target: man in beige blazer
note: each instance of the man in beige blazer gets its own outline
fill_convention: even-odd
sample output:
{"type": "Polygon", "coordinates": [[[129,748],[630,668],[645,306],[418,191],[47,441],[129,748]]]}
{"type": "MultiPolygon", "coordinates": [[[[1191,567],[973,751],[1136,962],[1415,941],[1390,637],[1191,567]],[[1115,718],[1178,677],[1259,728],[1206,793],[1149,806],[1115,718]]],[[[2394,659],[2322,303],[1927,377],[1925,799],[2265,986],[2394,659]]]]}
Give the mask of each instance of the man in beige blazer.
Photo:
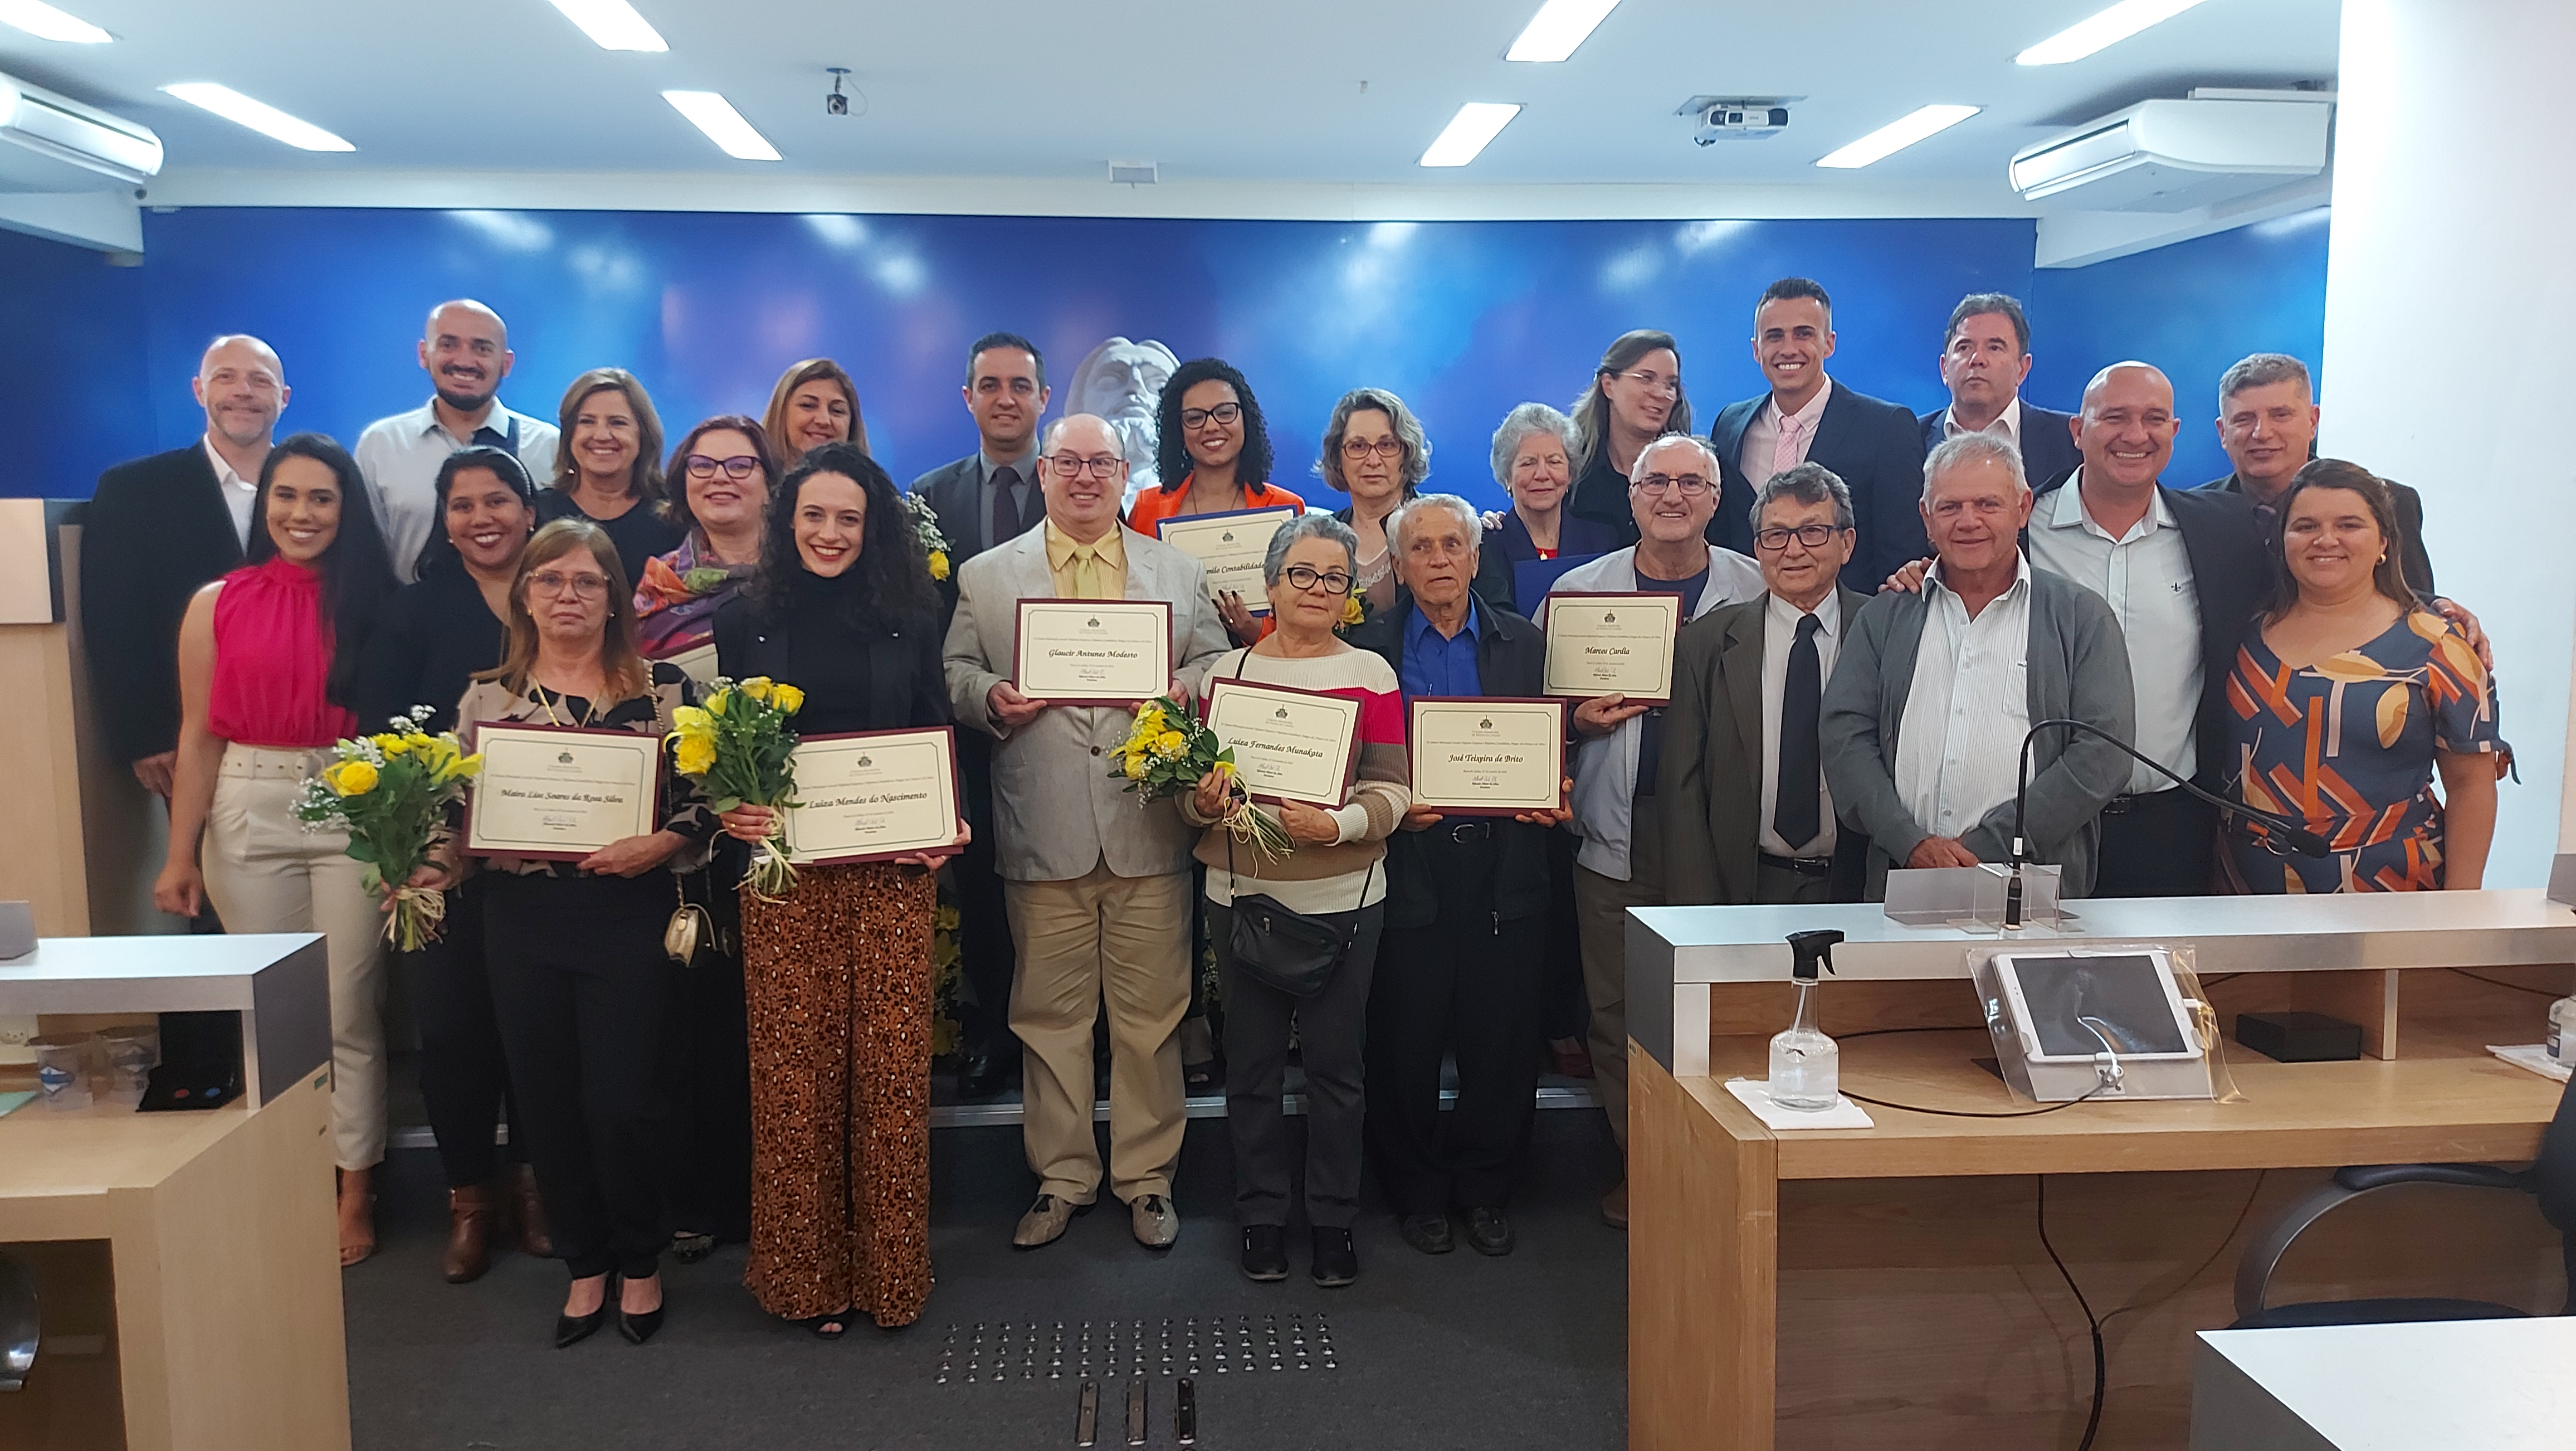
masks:
{"type": "Polygon", "coordinates": [[[1145,805],[1109,773],[1111,753],[1129,734],[1131,714],[1119,708],[1052,706],[1015,688],[1018,602],[1034,598],[1157,599],[1173,604],[1174,693],[1191,689],[1229,642],[1196,559],[1118,523],[1128,468],[1115,433],[1102,418],[1076,413],[1049,430],[1035,465],[1047,512],[1043,526],[974,556],[959,569],[959,601],[945,644],[946,681],[959,724],[994,736],[992,775],[997,856],[1018,956],[1009,1023],[1025,1047],[1023,1141],[1041,1190],[1014,1233],[1021,1249],[1051,1244],[1096,1199],[1103,1171],[1093,1132],[1093,1026],[1105,998],[1112,1051],[1109,1175],[1139,1241],[1156,1250],[1173,1244],[1180,1226],[1169,1195],[1185,1126],[1183,1071],[1175,1031],[1188,1005],[1191,849],[1197,838],[1170,799],[1145,805]]]}
{"type": "Polygon", "coordinates": [[[1668,710],[1659,784],[1666,898],[1673,905],[1859,901],[1868,840],[1838,821],[1821,773],[1820,705],[1844,629],[1866,600],[1836,580],[1855,547],[1854,517],[1846,485],[1822,465],[1807,463],[1775,475],[1760,487],[1752,507],[1751,536],[1766,591],[1754,600],[1726,606],[1684,626],[1676,642],[1674,696],[1668,710]]]}

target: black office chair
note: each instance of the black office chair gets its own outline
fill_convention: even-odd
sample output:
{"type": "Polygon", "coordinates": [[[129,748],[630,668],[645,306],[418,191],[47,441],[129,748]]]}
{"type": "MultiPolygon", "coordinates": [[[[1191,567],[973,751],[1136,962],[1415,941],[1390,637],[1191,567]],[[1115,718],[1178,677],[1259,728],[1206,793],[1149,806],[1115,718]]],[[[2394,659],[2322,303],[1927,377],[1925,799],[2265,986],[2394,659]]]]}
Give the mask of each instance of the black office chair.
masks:
{"type": "Polygon", "coordinates": [[[2543,1217],[2562,1234],[2571,1298],[2559,1314],[2576,1314],[2576,1082],[2571,1082],[2544,1134],[2539,1156],[2528,1170],[2515,1172],[2489,1165],[2410,1164],[2345,1167],[2337,1171],[2331,1183],[2287,1210],[2251,1247],[2240,1264],[2235,1285],[2236,1320],[2233,1329],[2526,1317],[2533,1312],[2499,1303],[2437,1298],[2385,1298],[2266,1306],[2270,1277],[2296,1237],[2322,1216],[2352,1199],[2399,1184],[2434,1184],[2535,1193],[2543,1217]]]}

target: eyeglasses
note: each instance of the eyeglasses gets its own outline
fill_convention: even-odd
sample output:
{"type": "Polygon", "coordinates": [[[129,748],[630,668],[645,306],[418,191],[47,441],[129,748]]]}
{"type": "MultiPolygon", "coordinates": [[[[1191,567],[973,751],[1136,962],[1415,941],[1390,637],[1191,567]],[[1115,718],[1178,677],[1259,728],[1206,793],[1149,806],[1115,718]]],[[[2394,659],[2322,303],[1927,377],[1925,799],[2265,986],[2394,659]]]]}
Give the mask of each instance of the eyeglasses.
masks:
{"type": "Polygon", "coordinates": [[[1320,572],[1306,565],[1293,565],[1284,570],[1283,577],[1291,587],[1301,592],[1313,590],[1320,584],[1328,595],[1345,597],[1352,591],[1354,581],[1351,575],[1340,571],[1320,572]]]}
{"type": "Polygon", "coordinates": [[[1783,551],[1792,537],[1809,550],[1821,548],[1835,535],[1843,531],[1840,527],[1820,524],[1812,524],[1793,528],[1778,527],[1762,529],[1755,534],[1754,541],[1757,549],[1767,552],[1783,551]]]}
{"type": "Polygon", "coordinates": [[[1678,397],[1681,389],[1681,382],[1678,375],[1668,376],[1649,370],[1639,369],[1620,373],[1615,375],[1646,390],[1668,397],[1678,397]]]}
{"type": "Polygon", "coordinates": [[[1086,473],[1094,479],[1105,481],[1112,478],[1124,460],[1116,456],[1106,455],[1085,458],[1069,454],[1051,456],[1047,461],[1056,476],[1069,479],[1080,477],[1086,473]]]}
{"type": "Polygon", "coordinates": [[[1372,442],[1353,439],[1345,441],[1340,448],[1344,458],[1353,462],[1364,461],[1373,455],[1391,458],[1403,457],[1406,446],[1401,439],[1389,438],[1372,442]]]}
{"type": "Polygon", "coordinates": [[[684,469],[689,477],[703,480],[713,478],[720,470],[728,479],[738,482],[749,479],[761,468],[756,456],[740,455],[719,460],[702,454],[691,454],[684,461],[684,469]]]}
{"type": "Polygon", "coordinates": [[[1698,498],[1710,492],[1712,482],[1703,476],[1695,475],[1668,476],[1659,474],[1649,474],[1633,480],[1631,487],[1651,498],[1660,498],[1671,488],[1677,488],[1684,498],[1698,498]]]}
{"type": "Polygon", "coordinates": [[[529,581],[532,591],[550,596],[559,596],[568,592],[577,599],[585,601],[597,600],[606,594],[608,582],[604,577],[593,574],[566,575],[556,571],[545,571],[531,575],[529,581]]]}
{"type": "Polygon", "coordinates": [[[1183,408],[1179,419],[1185,428],[1196,429],[1212,420],[1220,424],[1233,424],[1241,417],[1242,407],[1239,403],[1227,402],[1208,409],[1183,408]]]}

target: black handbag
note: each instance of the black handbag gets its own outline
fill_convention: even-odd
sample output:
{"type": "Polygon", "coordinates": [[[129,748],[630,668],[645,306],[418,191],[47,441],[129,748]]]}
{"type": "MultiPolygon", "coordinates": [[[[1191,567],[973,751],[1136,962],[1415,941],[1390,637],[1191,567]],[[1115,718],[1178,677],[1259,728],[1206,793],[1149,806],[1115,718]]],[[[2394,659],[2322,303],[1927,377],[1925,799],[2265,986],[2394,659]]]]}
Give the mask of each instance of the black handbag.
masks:
{"type": "MultiPolygon", "coordinates": [[[[1322,993],[1356,942],[1370,876],[1382,866],[1374,862],[1363,876],[1359,902],[1347,912],[1316,914],[1294,912],[1265,893],[1233,894],[1228,948],[1235,967],[1260,984],[1303,1000],[1322,993]]],[[[1232,833],[1226,834],[1230,886],[1243,880],[1234,868],[1232,833]]]]}

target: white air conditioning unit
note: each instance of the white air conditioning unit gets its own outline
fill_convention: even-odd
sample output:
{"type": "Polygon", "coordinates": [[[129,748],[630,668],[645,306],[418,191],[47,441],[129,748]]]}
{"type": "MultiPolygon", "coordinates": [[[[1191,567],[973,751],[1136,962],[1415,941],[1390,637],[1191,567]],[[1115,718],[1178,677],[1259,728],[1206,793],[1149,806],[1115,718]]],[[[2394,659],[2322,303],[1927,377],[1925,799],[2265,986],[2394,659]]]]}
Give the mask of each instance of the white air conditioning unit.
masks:
{"type": "Polygon", "coordinates": [[[149,128],[4,75],[0,75],[0,191],[56,193],[99,190],[138,184],[158,173],[163,161],[163,144],[149,128]]]}
{"type": "Polygon", "coordinates": [[[2290,179],[2317,175],[2327,166],[2333,93],[2321,91],[2252,91],[2203,88],[2184,99],[2151,99],[2017,152],[2008,168],[2015,191],[2026,201],[2063,197],[2093,211],[2182,212],[2275,189],[2290,179]]]}

